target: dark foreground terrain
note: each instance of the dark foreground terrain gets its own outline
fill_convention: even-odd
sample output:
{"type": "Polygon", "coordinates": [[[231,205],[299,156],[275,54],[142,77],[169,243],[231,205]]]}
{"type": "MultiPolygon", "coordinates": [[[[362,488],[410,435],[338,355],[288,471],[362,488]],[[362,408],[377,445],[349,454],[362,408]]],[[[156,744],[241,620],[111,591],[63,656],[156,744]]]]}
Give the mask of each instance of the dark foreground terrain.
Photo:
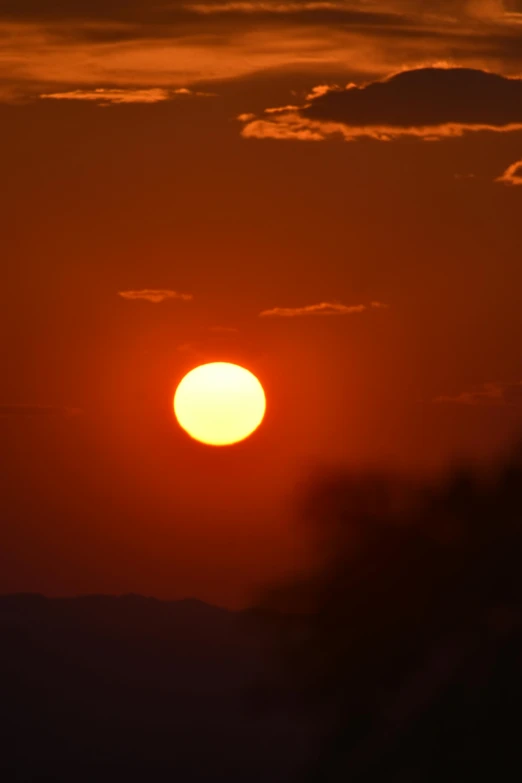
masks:
{"type": "Polygon", "coordinates": [[[325,639],[315,648],[308,624],[297,623],[297,648],[305,649],[281,668],[277,661],[290,624],[286,617],[274,624],[263,615],[231,612],[196,601],[166,602],[137,596],[49,599],[36,595],[0,596],[0,780],[9,783],[47,781],[54,783],[161,781],[249,783],[327,783],[348,777],[358,783],[438,783],[442,779],[454,783],[474,780],[480,771],[504,781],[519,781],[522,768],[519,753],[522,652],[522,631],[517,614],[503,612],[431,649],[429,654],[403,672],[390,644],[378,647],[361,662],[351,656],[358,677],[350,680],[350,668],[332,659],[332,642],[325,639]],[[329,678],[335,678],[334,692],[348,708],[325,710],[313,695],[316,684],[322,697],[329,696],[329,678]],[[372,687],[390,664],[398,685],[376,700],[372,687]],[[303,702],[294,689],[308,655],[316,661],[307,676],[303,702]]]}
{"type": "Polygon", "coordinates": [[[292,780],[306,751],[306,732],[287,716],[259,711],[251,698],[251,687],[264,672],[268,645],[265,635],[242,615],[194,601],[165,602],[137,596],[49,599],[36,595],[0,596],[1,755],[0,764],[2,781],[68,781],[112,781],[215,781],[263,783],[292,780]]]}
{"type": "Polygon", "coordinates": [[[231,612],[196,601],[164,602],[139,596],[50,599],[35,595],[0,596],[0,781],[66,783],[146,783],[294,783],[466,783],[481,779],[509,783],[522,780],[521,731],[522,673],[522,448],[486,475],[459,471],[439,485],[420,486],[374,477],[333,477],[309,497],[305,521],[315,537],[319,565],[294,581],[268,589],[257,607],[247,612],[231,612]]]}

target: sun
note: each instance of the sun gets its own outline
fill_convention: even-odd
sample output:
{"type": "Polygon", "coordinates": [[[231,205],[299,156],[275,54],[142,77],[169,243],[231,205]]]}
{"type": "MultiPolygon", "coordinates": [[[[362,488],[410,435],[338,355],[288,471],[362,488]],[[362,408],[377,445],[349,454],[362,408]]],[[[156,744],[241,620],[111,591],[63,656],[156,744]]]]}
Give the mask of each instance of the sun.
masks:
{"type": "Polygon", "coordinates": [[[174,398],[174,412],[180,426],[195,440],[213,446],[225,446],[235,444],[249,437],[259,426],[263,420],[266,409],[266,400],[263,388],[258,379],[248,370],[238,365],[222,362],[200,365],[188,373],[182,380],[177,388],[174,398]]]}

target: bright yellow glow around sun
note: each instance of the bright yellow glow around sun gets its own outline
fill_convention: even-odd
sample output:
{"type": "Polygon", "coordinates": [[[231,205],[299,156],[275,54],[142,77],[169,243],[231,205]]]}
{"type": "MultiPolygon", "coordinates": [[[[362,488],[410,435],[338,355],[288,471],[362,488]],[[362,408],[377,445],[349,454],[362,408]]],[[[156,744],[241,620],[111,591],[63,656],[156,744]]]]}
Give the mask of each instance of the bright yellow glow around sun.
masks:
{"type": "Polygon", "coordinates": [[[264,391],[258,379],[249,371],[238,365],[221,362],[200,365],[187,374],[179,384],[174,397],[174,412],[181,427],[194,439],[206,444],[216,446],[225,446],[240,442],[252,434],[260,425],[264,417],[266,409],[266,400],[264,391]]]}

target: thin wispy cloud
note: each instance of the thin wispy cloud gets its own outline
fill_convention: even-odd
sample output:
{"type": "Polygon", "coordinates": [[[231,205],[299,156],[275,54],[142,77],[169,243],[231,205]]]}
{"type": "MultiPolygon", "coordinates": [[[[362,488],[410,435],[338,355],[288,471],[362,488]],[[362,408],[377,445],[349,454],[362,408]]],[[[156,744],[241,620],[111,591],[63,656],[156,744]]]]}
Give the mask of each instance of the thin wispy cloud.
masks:
{"type": "Polygon", "coordinates": [[[384,304],[379,302],[373,302],[369,305],[345,305],[340,303],[324,302],[301,307],[287,308],[289,307],[278,307],[271,309],[262,311],[259,315],[261,317],[290,318],[312,316],[344,316],[362,313],[370,309],[376,309],[388,307],[384,304]]]}
{"type": "MultiPolygon", "coordinates": [[[[299,110],[299,106],[289,104],[285,106],[279,107],[269,108],[265,109],[265,114],[277,114],[291,112],[299,110]]],[[[250,118],[255,118],[255,115],[250,115],[250,118]]],[[[245,115],[248,117],[249,115],[245,115]]]]}
{"type": "Polygon", "coordinates": [[[210,97],[213,93],[196,92],[186,88],[181,88],[170,90],[161,88],[139,89],[97,88],[93,90],[85,90],[79,89],[70,91],[40,94],[39,98],[50,100],[63,100],[92,102],[103,106],[129,104],[153,104],[171,100],[179,96],[210,97]]]}
{"type": "Polygon", "coordinates": [[[83,409],[74,407],[26,404],[4,404],[0,406],[0,418],[70,418],[79,416],[83,414],[83,409]]]}
{"type": "Polygon", "coordinates": [[[456,395],[446,395],[437,397],[434,402],[440,404],[447,404],[467,406],[490,406],[494,407],[503,406],[510,406],[522,404],[522,382],[511,383],[491,382],[477,387],[471,390],[462,392],[456,395]]]}
{"type": "Polygon", "coordinates": [[[182,293],[169,289],[141,289],[139,290],[127,290],[118,292],[118,296],[126,300],[135,301],[145,301],[153,303],[160,303],[169,300],[191,301],[193,298],[193,294],[182,293]]]}
{"type": "Polygon", "coordinates": [[[280,2],[276,0],[269,2],[265,0],[237,1],[232,0],[228,2],[214,2],[188,3],[184,6],[193,12],[204,15],[239,14],[301,14],[308,11],[329,11],[333,10],[344,11],[353,10],[353,3],[341,2],[336,2],[305,0],[301,2],[280,2]]]}
{"type": "Polygon", "coordinates": [[[522,186],[522,160],[519,160],[508,167],[495,181],[506,185],[515,186],[522,186]]]}

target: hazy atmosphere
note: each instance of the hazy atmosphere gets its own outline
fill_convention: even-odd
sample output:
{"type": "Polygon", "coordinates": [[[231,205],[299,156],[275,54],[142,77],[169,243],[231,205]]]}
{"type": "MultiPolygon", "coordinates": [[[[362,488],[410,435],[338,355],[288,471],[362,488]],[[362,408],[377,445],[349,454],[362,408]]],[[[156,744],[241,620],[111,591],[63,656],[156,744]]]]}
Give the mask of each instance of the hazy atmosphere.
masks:
{"type": "Polygon", "coordinates": [[[462,783],[483,774],[507,782],[519,762],[516,708],[521,696],[522,592],[520,581],[522,486],[521,245],[522,171],[522,0],[3,0],[0,4],[0,248],[3,276],[0,412],[0,677],[3,691],[1,768],[9,781],[260,783],[375,783],[462,783]]]}
{"type": "Polygon", "coordinates": [[[16,0],[1,7],[2,255],[4,262],[4,368],[0,425],[2,429],[4,516],[0,588],[4,591],[36,590],[51,594],[136,591],[171,598],[193,595],[225,605],[243,605],[257,585],[299,562],[304,552],[288,521],[294,488],[316,468],[376,465],[429,473],[464,457],[487,458],[508,446],[521,424],[519,215],[522,195],[522,106],[522,6],[515,1],[249,2],[168,3],[16,0]],[[184,373],[207,360],[243,363],[260,378],[267,395],[267,416],[257,436],[219,457],[188,440],[172,419],[172,395],[184,373]]]}

